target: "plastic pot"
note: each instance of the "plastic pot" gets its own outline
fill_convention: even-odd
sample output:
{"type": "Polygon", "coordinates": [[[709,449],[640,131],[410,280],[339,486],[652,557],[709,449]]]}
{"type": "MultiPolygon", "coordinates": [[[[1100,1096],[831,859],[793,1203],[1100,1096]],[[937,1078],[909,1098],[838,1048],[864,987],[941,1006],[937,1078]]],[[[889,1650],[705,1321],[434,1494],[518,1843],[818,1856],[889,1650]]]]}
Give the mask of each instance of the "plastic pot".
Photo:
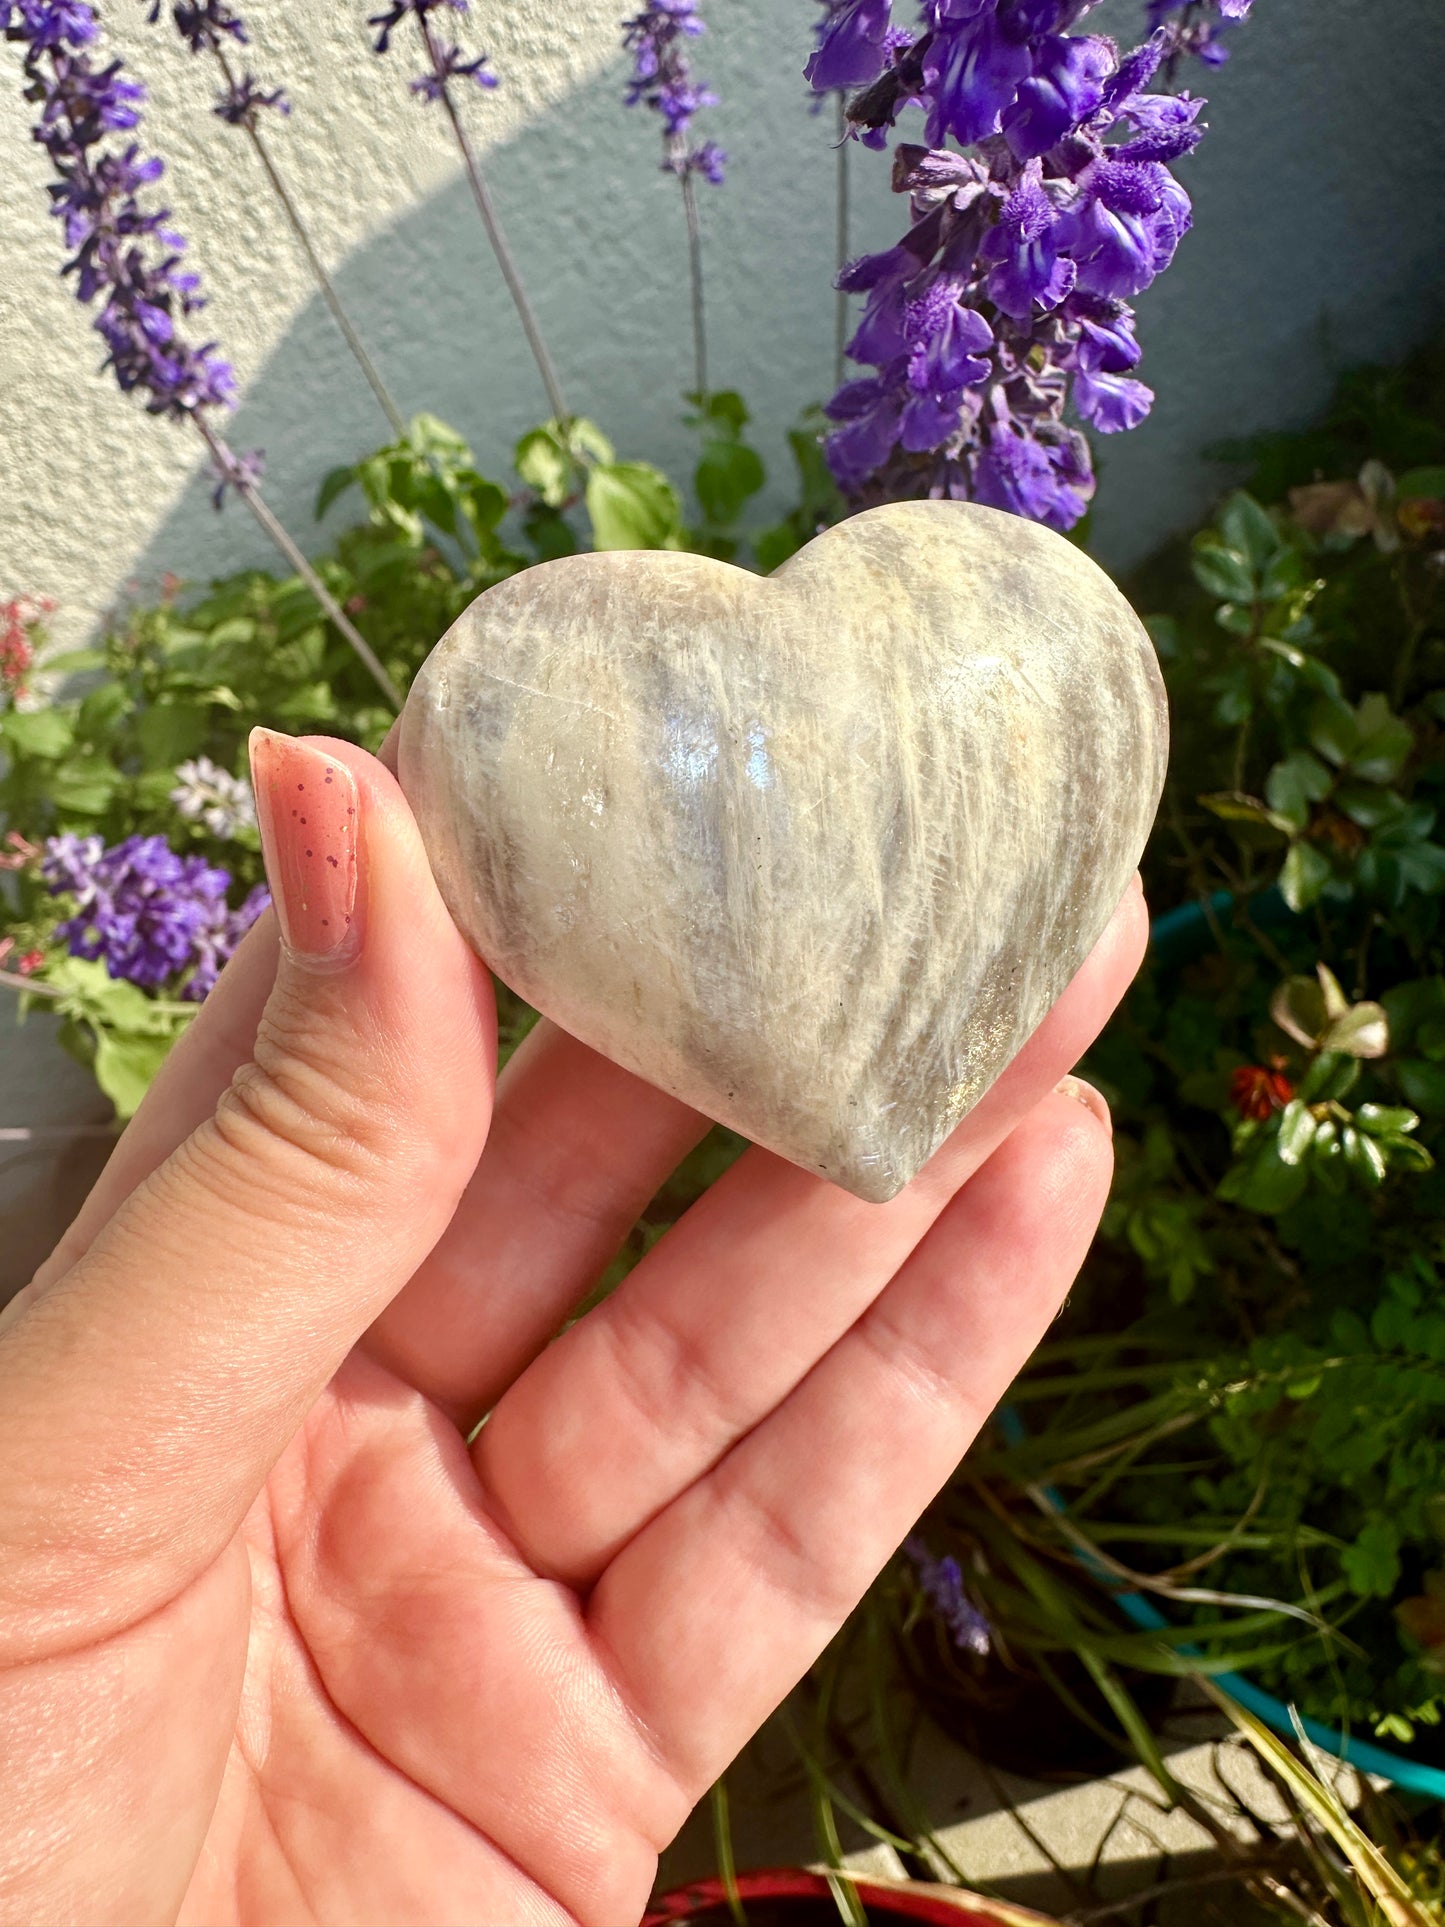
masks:
{"type": "MultiPolygon", "coordinates": [[[[903,1922],[934,1923],[936,1927],[1057,1927],[1047,1916],[948,1886],[868,1877],[849,1881],[874,1927],[903,1922]]],[[[785,1867],[739,1875],[735,1887],[750,1927],[841,1927],[842,1917],[829,1880],[819,1872],[785,1867]]],[[[677,1890],[652,1903],[641,1927],[735,1927],[725,1885],[721,1879],[708,1879],[677,1890]]]]}

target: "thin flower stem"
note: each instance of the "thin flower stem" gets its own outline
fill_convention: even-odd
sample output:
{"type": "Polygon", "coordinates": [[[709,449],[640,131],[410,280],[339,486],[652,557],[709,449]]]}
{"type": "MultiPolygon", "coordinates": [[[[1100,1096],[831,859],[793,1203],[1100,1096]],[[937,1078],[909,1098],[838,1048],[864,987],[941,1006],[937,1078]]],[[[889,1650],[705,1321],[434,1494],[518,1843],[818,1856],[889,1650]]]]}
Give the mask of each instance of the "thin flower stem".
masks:
{"type": "Polygon", "coordinates": [[[705,406],[708,395],[708,378],[706,324],[701,233],[693,174],[686,164],[686,146],[679,136],[674,145],[678,148],[680,160],[679,173],[688,240],[695,386],[700,406],[705,406]]]}
{"type": "Polygon", "coordinates": [[[11,972],[0,969],[0,985],[28,994],[57,999],[63,994],[58,988],[11,972]]]}
{"type": "MultiPolygon", "coordinates": [[[[850,259],[850,225],[848,152],[850,144],[845,93],[840,89],[835,93],[837,134],[835,251],[837,269],[840,275],[850,259]]],[[[834,385],[839,388],[844,380],[849,311],[847,294],[840,289],[836,295],[835,324],[834,385]]]]}
{"type": "MultiPolygon", "coordinates": [[[[240,124],[249,139],[308,264],[322,297],[398,440],[406,438],[406,423],[343,307],[332,282],[312,242],[298,208],[255,123],[254,111],[240,124]]],[[[237,85],[224,52],[218,45],[212,50],[234,94],[237,85]]]]}
{"type": "Polygon", "coordinates": [[[425,15],[416,13],[417,23],[436,77],[440,95],[458,143],[476,205],[495,256],[515,306],[544,387],[553,417],[563,427],[572,419],[564,401],[557,373],[543,338],[516,261],[506,237],[476,155],[450,92],[445,64],[425,15]]]}
{"type": "Polygon", "coordinates": [[[322,609],[370,673],[394,710],[399,712],[404,698],[369,644],[350,621],[309,562],[271,510],[253,482],[246,479],[233,452],[198,412],[190,416],[221,472],[237,488],[257,522],[306,585],[322,609]]]}

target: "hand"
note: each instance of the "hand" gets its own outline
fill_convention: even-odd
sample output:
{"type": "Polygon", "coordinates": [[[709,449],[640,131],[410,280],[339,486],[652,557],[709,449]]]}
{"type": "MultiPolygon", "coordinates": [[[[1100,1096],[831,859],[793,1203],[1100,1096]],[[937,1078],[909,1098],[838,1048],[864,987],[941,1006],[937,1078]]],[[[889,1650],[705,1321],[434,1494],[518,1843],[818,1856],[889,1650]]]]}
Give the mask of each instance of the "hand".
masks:
{"type": "Polygon", "coordinates": [[[270,915],[252,933],[168,1063],[62,1246],[0,1321],[0,1920],[53,1923],[564,1923],[617,1927],[643,1910],[660,1846],[825,1644],[947,1475],[1052,1319],[1094,1233],[1111,1170],[1106,1113],[1086,1087],[1053,1088],[1097,1032],[1137,965],[1146,933],[1142,897],[1132,889],[1094,955],[1019,1059],[906,1192],[886,1206],[864,1204],[760,1150],[750,1150],[599,1308],[548,1345],[706,1121],[541,1023],[496,1085],[491,983],[444,913],[401,793],[385,768],[350,746],[261,736],[256,780],[285,946],[270,915]]]}

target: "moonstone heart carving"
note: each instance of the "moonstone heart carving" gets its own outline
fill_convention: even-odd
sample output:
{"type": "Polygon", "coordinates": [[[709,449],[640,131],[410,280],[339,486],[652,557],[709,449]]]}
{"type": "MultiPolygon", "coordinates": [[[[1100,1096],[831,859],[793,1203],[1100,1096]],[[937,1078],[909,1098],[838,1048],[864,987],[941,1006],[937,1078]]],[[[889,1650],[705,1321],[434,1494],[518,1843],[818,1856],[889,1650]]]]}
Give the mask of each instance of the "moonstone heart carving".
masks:
{"type": "Polygon", "coordinates": [[[688,553],[609,552],[553,560],[489,589],[460,617],[423,666],[403,714],[399,770],[445,902],[469,942],[506,983],[577,1038],[713,1118],[870,1201],[894,1196],[997,1077],[1045,1015],[1107,925],[1142,851],[1164,780],[1168,718],[1156,659],[1144,628],[1106,576],[1066,540],[1024,520],[970,504],[916,501],[869,510],[823,533],[768,579],[688,553]]]}

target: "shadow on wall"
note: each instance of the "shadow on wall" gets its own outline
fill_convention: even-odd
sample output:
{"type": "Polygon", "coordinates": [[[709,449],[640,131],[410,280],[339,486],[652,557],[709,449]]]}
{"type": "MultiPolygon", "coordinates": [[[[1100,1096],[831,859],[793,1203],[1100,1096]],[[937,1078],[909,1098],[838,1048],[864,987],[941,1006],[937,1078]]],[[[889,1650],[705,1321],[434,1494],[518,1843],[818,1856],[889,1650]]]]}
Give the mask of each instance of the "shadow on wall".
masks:
{"type": "MultiPolygon", "coordinates": [[[[1445,307],[1445,203],[1424,188],[1445,176],[1445,125],[1435,108],[1445,29],[1440,0],[1312,0],[1307,8],[1260,0],[1225,70],[1195,76],[1211,99],[1209,138],[1179,172],[1195,199],[1196,222],[1172,271],[1140,300],[1145,376],[1159,393],[1153,417],[1137,432],[1097,446],[1102,484],[1092,545],[1105,565],[1122,569],[1201,513],[1225,476],[1200,453],[1217,441],[1309,419],[1345,365],[1399,356],[1426,334],[1445,307]]],[[[489,156],[488,169],[572,407],[601,421],[623,452],[685,476],[693,453],[677,398],[692,383],[685,252],[676,182],[659,171],[652,119],[622,111],[615,68],[489,156]]],[[[785,505],[790,477],[782,436],[801,408],[832,388],[834,169],[832,106],[811,114],[799,75],[800,47],[779,48],[772,13],[747,6],[730,22],[718,8],[705,70],[725,102],[708,128],[731,152],[727,186],[704,187],[712,384],[743,391],[771,477],[759,520],[785,505]]],[[[465,432],[488,472],[501,474],[513,439],[546,412],[540,386],[460,179],[372,238],[338,271],[337,284],[405,413],[429,408],[465,432]]],[[[235,447],[265,447],[268,496],[306,548],[323,543],[310,511],[321,475],[384,440],[385,423],[317,299],[251,382],[230,429],[235,447]]],[[[136,564],[142,586],[171,569],[194,581],[273,556],[238,505],[217,518],[199,473],[136,564]]],[[[853,148],[854,253],[891,244],[907,215],[887,191],[887,157],[853,148]]],[[[1138,32],[1141,0],[1107,0],[1092,21],[1124,38],[1138,32]]],[[[418,140],[443,135],[419,106],[418,140]]]]}

